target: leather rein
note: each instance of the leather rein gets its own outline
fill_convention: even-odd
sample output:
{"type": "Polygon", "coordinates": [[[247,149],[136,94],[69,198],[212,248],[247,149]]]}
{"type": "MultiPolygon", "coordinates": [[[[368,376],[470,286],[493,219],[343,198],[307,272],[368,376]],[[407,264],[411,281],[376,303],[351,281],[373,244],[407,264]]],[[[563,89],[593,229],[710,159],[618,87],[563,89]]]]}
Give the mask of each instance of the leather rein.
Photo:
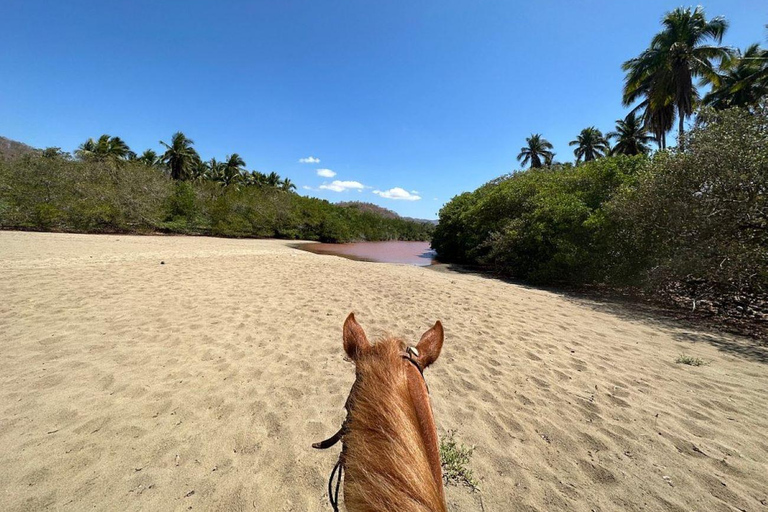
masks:
{"type": "MultiPolygon", "coordinates": [[[[342,441],[342,448],[339,457],[330,475],[328,483],[328,492],[329,500],[334,512],[339,512],[338,499],[344,467],[344,462],[345,448],[343,438],[347,431],[347,423],[349,419],[349,408],[350,400],[348,397],[346,406],[347,410],[347,416],[342,424],[341,428],[331,437],[323,441],[311,444],[314,449],[327,449],[342,441]],[[335,490],[333,483],[336,477],[335,490]]],[[[424,381],[428,394],[429,389],[423,374],[423,369],[420,363],[414,358],[419,356],[417,349],[409,346],[401,353],[401,357],[415,366],[424,381]]]]}

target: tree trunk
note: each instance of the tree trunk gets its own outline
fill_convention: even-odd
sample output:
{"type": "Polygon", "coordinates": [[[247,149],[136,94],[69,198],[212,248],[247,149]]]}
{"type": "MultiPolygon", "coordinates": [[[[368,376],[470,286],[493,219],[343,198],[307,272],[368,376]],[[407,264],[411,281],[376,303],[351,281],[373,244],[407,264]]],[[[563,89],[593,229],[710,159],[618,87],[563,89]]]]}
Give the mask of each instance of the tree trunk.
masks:
{"type": "Polygon", "coordinates": [[[678,142],[678,146],[682,151],[684,144],[683,145],[684,128],[685,114],[681,109],[679,112],[679,121],[678,142]]]}

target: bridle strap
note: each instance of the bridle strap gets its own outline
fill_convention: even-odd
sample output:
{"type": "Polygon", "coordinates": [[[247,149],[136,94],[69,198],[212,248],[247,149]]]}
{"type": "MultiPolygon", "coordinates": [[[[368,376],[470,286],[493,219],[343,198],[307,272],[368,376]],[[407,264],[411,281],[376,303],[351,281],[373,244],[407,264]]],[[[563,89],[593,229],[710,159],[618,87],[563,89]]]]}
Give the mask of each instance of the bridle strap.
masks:
{"type": "Polygon", "coordinates": [[[429,388],[423,373],[424,369],[418,361],[418,360],[414,359],[412,349],[411,350],[407,350],[401,354],[401,357],[406,360],[413,364],[418,370],[422,378],[427,389],[427,393],[429,394],[429,388]]]}
{"type": "Polygon", "coordinates": [[[320,442],[314,443],[312,445],[313,448],[320,449],[326,449],[331,447],[337,443],[342,439],[344,432],[344,424],[339,430],[339,431],[329,438],[320,442]]]}
{"type": "Polygon", "coordinates": [[[328,492],[329,500],[334,512],[339,512],[338,501],[340,486],[342,480],[343,464],[343,451],[340,455],[338,460],[331,473],[328,484],[328,492]],[[333,486],[333,480],[335,475],[337,475],[337,479],[335,488],[335,492],[332,492],[333,486]]]}

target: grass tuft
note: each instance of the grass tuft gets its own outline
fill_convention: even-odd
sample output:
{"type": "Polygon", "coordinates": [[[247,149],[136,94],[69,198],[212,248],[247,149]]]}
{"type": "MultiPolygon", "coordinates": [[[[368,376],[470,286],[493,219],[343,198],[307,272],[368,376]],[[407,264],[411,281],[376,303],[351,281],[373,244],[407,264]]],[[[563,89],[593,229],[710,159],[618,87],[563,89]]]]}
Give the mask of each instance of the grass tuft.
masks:
{"type": "Polygon", "coordinates": [[[454,432],[449,430],[440,442],[440,455],[444,479],[446,484],[466,485],[473,491],[479,491],[479,483],[473,474],[472,470],[468,467],[474,450],[474,446],[467,446],[457,441],[454,437],[454,432]]]}
{"type": "Polygon", "coordinates": [[[679,364],[684,364],[692,366],[700,366],[710,364],[702,359],[682,354],[674,361],[679,364]]]}

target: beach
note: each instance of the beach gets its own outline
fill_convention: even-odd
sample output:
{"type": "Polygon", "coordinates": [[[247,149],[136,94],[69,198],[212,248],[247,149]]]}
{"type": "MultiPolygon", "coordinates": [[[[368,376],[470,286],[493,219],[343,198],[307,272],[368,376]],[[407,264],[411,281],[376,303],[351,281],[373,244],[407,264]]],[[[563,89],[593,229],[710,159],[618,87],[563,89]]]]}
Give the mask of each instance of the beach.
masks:
{"type": "Polygon", "coordinates": [[[343,405],[354,378],[354,366],[343,358],[340,327],[351,310],[371,337],[391,333],[413,342],[439,318],[445,327],[445,344],[439,360],[425,372],[439,434],[453,431],[457,440],[475,447],[470,466],[481,485],[478,493],[457,485],[446,488],[449,511],[586,511],[640,510],[705,511],[768,511],[768,351],[752,341],[643,314],[619,306],[471,274],[351,260],[296,250],[289,241],[167,236],[84,235],[6,231],[0,239],[0,510],[228,510],[328,511],[326,484],[339,450],[316,451],[310,445],[335,433],[344,418],[343,405]],[[708,363],[695,367],[674,362],[683,353],[708,363]]]}

